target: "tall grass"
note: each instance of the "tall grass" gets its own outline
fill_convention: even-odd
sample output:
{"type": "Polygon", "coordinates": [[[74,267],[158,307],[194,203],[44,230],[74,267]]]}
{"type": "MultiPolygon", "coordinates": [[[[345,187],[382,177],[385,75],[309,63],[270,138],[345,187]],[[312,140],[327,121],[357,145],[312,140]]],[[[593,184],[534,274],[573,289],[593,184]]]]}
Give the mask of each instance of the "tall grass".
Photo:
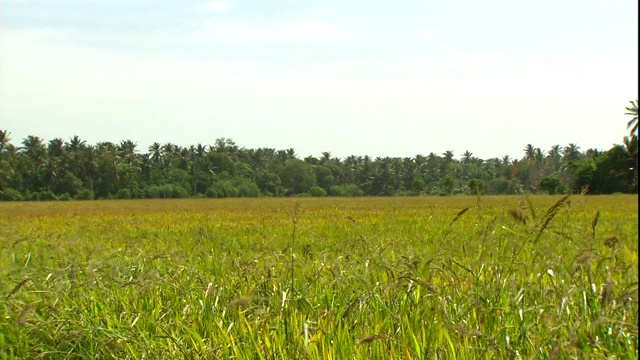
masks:
{"type": "Polygon", "coordinates": [[[506,197],[327,199],[295,199],[136,201],[0,204],[0,358],[235,359],[350,359],[637,358],[638,213],[636,196],[568,197],[535,196],[530,198],[506,197]]]}

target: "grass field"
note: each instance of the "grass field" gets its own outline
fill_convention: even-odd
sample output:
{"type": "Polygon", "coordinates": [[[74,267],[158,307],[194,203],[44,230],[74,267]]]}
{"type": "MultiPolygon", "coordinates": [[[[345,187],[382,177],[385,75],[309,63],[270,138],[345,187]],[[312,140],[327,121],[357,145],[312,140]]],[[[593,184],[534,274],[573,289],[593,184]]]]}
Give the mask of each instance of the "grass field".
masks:
{"type": "Polygon", "coordinates": [[[0,204],[0,358],[139,359],[511,359],[638,358],[638,197],[618,196],[449,197],[433,198],[304,198],[270,199],[110,201],[0,204]]]}

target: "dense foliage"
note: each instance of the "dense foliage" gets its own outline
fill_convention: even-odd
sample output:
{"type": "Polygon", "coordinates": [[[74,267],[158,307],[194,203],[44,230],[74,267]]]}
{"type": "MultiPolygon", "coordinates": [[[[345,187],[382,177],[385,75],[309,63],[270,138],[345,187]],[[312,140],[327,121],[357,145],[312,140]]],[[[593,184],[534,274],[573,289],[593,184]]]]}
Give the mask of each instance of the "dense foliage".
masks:
{"type": "Polygon", "coordinates": [[[526,192],[555,194],[580,191],[587,184],[591,193],[637,193],[637,136],[626,137],[623,145],[615,145],[608,151],[588,150],[582,153],[575,143],[564,147],[554,146],[547,152],[528,144],[523,159],[512,159],[508,156],[483,160],[466,151],[460,159],[455,159],[452,150],[439,155],[433,153],[404,158],[353,156],[339,159],[326,152],[320,157],[298,158],[293,149],[277,150],[270,148],[248,149],[239,147],[231,140],[218,138],[212,146],[201,145],[182,147],[170,143],[150,145],[148,153],[139,153],[133,140],[125,140],[117,144],[105,142],[90,146],[76,136],[67,142],[56,138],[46,143],[40,137],[28,136],[19,148],[10,143],[7,131],[3,131],[0,155],[0,200],[35,200],[113,198],[148,198],[284,196],[302,194],[316,196],[330,195],[334,196],[449,195],[462,193],[511,194],[526,192]]]}
{"type": "Polygon", "coordinates": [[[35,200],[113,198],[249,197],[302,195],[361,196],[483,194],[554,193],[580,192],[586,185],[593,194],[616,193],[638,193],[638,176],[637,103],[632,102],[627,114],[635,116],[628,124],[631,134],[607,151],[588,149],[582,153],[576,144],[556,145],[545,151],[530,144],[525,147],[523,159],[513,159],[507,156],[482,160],[467,151],[457,160],[451,150],[440,155],[433,153],[402,158],[392,157],[349,156],[341,160],[324,151],[320,157],[299,158],[293,149],[279,150],[268,148],[249,149],[240,147],[230,139],[218,138],[212,146],[200,144],[184,147],[169,143],[151,145],[146,153],[139,152],[134,141],[124,140],[119,143],[101,142],[91,146],[76,135],[68,141],[58,138],[47,141],[37,136],[27,136],[18,147],[11,143],[8,130],[0,131],[0,200],[35,200]]]}

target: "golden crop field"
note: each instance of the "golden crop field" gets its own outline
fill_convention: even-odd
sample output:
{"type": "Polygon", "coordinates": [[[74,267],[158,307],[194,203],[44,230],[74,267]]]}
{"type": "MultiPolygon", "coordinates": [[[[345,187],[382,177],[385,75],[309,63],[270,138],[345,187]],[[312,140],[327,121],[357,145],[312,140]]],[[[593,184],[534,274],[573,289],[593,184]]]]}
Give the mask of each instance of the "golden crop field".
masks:
{"type": "Polygon", "coordinates": [[[380,198],[282,198],[0,203],[0,358],[91,359],[435,359],[638,358],[638,195],[577,196],[540,196],[380,198]]]}

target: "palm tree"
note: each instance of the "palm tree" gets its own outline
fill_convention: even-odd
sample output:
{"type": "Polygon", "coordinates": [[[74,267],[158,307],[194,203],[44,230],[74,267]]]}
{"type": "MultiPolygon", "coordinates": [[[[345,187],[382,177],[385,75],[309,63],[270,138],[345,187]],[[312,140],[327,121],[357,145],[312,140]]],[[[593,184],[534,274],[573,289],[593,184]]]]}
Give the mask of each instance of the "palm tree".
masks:
{"type": "Polygon", "coordinates": [[[461,159],[463,164],[467,164],[467,163],[471,162],[473,154],[469,151],[468,150],[464,152],[461,159]]]}
{"type": "Polygon", "coordinates": [[[64,140],[63,140],[59,138],[55,138],[51,140],[50,140],[47,147],[47,151],[50,157],[61,157],[64,153],[64,140]]]}
{"type": "Polygon", "coordinates": [[[634,161],[634,170],[637,170],[638,166],[638,137],[634,135],[635,136],[625,136],[623,139],[623,143],[627,152],[634,161]]]}
{"type": "Polygon", "coordinates": [[[125,157],[130,157],[134,155],[136,150],[137,144],[134,142],[130,140],[122,140],[118,146],[117,144],[117,150],[120,156],[125,157]]]}
{"type": "Polygon", "coordinates": [[[86,142],[80,139],[79,136],[75,135],[70,140],[66,145],[71,152],[75,152],[85,147],[86,146],[86,142]]]}
{"type": "Polygon", "coordinates": [[[543,160],[545,155],[544,152],[539,148],[535,148],[534,154],[534,158],[536,162],[539,162],[543,160]]]}
{"type": "Polygon", "coordinates": [[[523,150],[525,153],[525,159],[530,160],[534,159],[535,155],[535,147],[531,144],[527,144],[525,148],[523,150]]]}
{"type": "Polygon", "coordinates": [[[200,143],[199,142],[196,146],[195,153],[196,151],[197,156],[201,158],[202,156],[203,158],[206,153],[206,147],[200,143]]]}
{"type": "Polygon", "coordinates": [[[594,159],[600,155],[601,153],[598,149],[594,148],[588,148],[584,153],[585,156],[589,158],[594,158],[594,159]]]}
{"type": "Polygon", "coordinates": [[[630,136],[636,135],[637,137],[638,125],[638,100],[634,100],[636,101],[630,101],[631,105],[631,107],[627,107],[625,108],[628,112],[624,114],[627,115],[633,116],[631,120],[629,121],[627,125],[627,129],[630,130],[630,136]]]}
{"type": "Polygon", "coordinates": [[[549,151],[547,156],[553,159],[559,159],[560,157],[560,145],[553,145],[549,151]]]}
{"type": "Polygon", "coordinates": [[[579,151],[580,147],[574,143],[571,143],[563,149],[563,157],[567,163],[572,160],[576,159],[579,157],[580,153],[579,151]]]}
{"type": "Polygon", "coordinates": [[[561,168],[561,146],[559,145],[553,145],[549,151],[546,158],[546,161],[548,165],[553,172],[558,172],[561,168]]]}
{"type": "Polygon", "coordinates": [[[7,146],[11,140],[9,137],[10,133],[6,130],[0,130],[0,152],[2,152],[7,146]]]}
{"type": "Polygon", "coordinates": [[[178,154],[179,150],[178,146],[174,144],[169,142],[162,145],[160,149],[160,153],[162,161],[165,166],[173,162],[174,155],[178,154]]]}
{"type": "Polygon", "coordinates": [[[152,162],[156,164],[158,163],[161,157],[162,153],[161,147],[162,147],[160,143],[156,142],[153,143],[153,144],[149,146],[148,150],[150,153],[152,162]]]}
{"type": "Polygon", "coordinates": [[[45,152],[45,147],[43,143],[43,139],[37,136],[28,135],[22,142],[23,146],[21,149],[26,156],[36,161],[41,160],[45,152]]]}
{"type": "Polygon", "coordinates": [[[329,152],[322,152],[322,156],[320,160],[321,163],[323,164],[331,160],[331,153],[329,152]]]}

